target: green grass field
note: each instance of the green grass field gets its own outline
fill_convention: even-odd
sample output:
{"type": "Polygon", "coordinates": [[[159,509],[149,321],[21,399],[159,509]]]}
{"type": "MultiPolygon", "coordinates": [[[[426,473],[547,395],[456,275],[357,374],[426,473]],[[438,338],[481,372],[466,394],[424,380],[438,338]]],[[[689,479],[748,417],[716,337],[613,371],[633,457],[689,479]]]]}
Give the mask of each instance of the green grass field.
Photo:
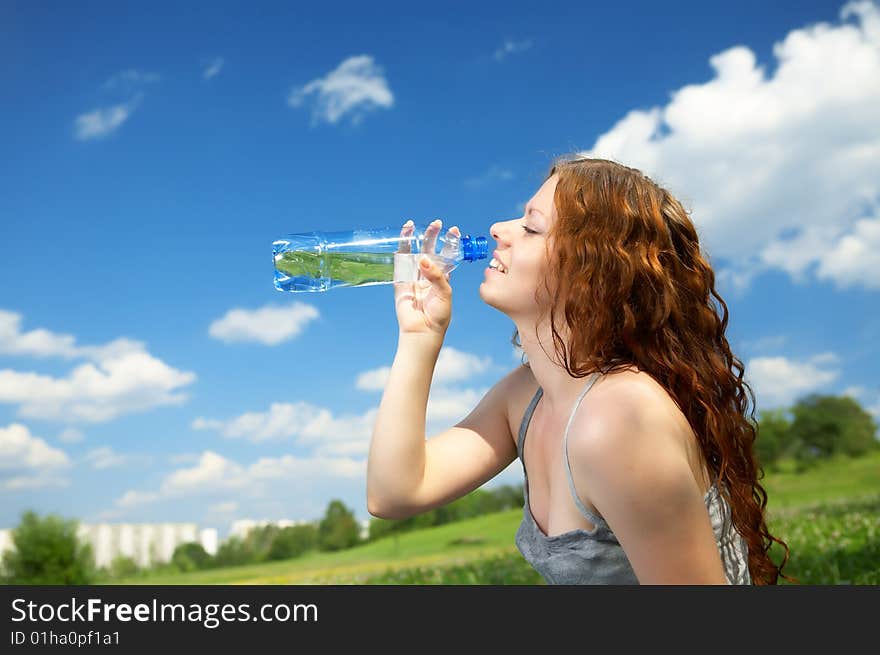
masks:
{"type": "MultiPolygon", "coordinates": [[[[337,553],[313,553],[291,560],[170,575],[142,576],[120,580],[114,584],[537,584],[542,584],[515,548],[514,536],[522,517],[522,508],[515,509],[385,538],[337,553]],[[499,581],[499,570],[509,572],[499,581]]],[[[788,471],[769,473],[761,482],[768,494],[768,521],[771,533],[787,542],[793,557],[783,572],[807,584],[880,584],[880,452],[870,456],[852,460],[840,459],[826,461],[807,473],[798,474],[788,471]]],[[[782,549],[775,544],[770,556],[778,563],[782,558],[782,549]]]]}

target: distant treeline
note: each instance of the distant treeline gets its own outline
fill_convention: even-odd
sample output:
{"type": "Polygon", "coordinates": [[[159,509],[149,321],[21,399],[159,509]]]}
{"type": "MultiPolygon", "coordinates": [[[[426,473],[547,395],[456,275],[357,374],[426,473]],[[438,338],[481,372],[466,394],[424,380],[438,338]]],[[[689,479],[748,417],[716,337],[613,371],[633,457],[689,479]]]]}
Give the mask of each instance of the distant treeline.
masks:
{"type": "Polygon", "coordinates": [[[400,533],[448,523],[500,511],[516,508],[522,508],[524,504],[524,491],[522,485],[505,485],[489,490],[477,489],[450,503],[406,519],[397,520],[372,517],[369,524],[369,541],[394,533],[400,533]]]}
{"type": "Polygon", "coordinates": [[[216,554],[211,557],[199,543],[180,544],[176,549],[169,563],[155,565],[141,572],[131,558],[118,558],[105,574],[112,578],[128,577],[142,573],[189,571],[250,564],[296,558],[315,551],[335,551],[356,546],[390,534],[403,532],[460,520],[490,513],[523,506],[524,500],[522,485],[498,487],[492,490],[478,489],[447,505],[401,521],[371,518],[367,537],[363,540],[360,535],[361,530],[351,510],[337,499],[330,503],[322,520],[283,528],[271,525],[252,528],[243,537],[232,536],[221,543],[216,554]]]}
{"type": "Polygon", "coordinates": [[[870,413],[863,409],[854,398],[847,396],[827,396],[812,394],[800,400],[789,409],[773,409],[761,412],[760,419],[756,422],[757,434],[754,450],[761,465],[767,470],[777,470],[782,461],[794,460],[801,471],[807,470],[821,460],[837,455],[857,457],[877,451],[880,447],[877,437],[878,426],[870,413]]]}

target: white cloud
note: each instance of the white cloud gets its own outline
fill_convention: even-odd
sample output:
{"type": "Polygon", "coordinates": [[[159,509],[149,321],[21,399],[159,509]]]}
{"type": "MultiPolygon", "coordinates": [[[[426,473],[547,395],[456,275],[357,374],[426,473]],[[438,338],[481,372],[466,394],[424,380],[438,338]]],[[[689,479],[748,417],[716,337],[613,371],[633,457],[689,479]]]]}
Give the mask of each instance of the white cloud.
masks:
{"type": "Polygon", "coordinates": [[[81,358],[97,361],[143,351],[144,343],[124,338],[119,338],[105,344],[96,346],[77,346],[75,337],[67,334],[57,334],[42,328],[31,330],[27,332],[21,332],[22,314],[0,309],[0,355],[28,356],[45,358],[50,357],[61,357],[66,359],[81,358]]]}
{"type": "Polygon", "coordinates": [[[97,365],[89,363],[78,366],[65,378],[56,378],[31,372],[19,372],[8,369],[0,370],[0,402],[20,405],[18,414],[24,417],[63,421],[106,422],[124,414],[139,412],[162,405],[180,405],[186,402],[188,396],[173,391],[194,381],[195,374],[176,370],[144,351],[106,360],[97,365]]]}
{"type": "Polygon", "coordinates": [[[861,386],[857,385],[853,385],[848,387],[841,392],[841,395],[849,396],[855,399],[861,398],[866,392],[865,388],[861,386]]]}
{"type": "Polygon", "coordinates": [[[880,207],[877,207],[873,216],[856,221],[851,233],[840,236],[840,230],[836,225],[819,226],[807,228],[795,237],[776,241],[768,245],[762,253],[764,262],[785,271],[797,282],[806,282],[806,270],[812,263],[817,263],[815,274],[816,278],[836,283],[841,289],[861,284],[870,289],[880,290],[880,207]]]}
{"type": "Polygon", "coordinates": [[[116,502],[117,506],[127,508],[147,504],[154,502],[160,498],[159,494],[154,492],[142,492],[131,490],[129,490],[122,495],[116,502]]]}
{"type": "Polygon", "coordinates": [[[159,82],[161,78],[158,73],[143,72],[133,69],[128,69],[115,74],[104,83],[104,89],[129,91],[133,88],[146,84],[159,82]]]}
{"type": "Polygon", "coordinates": [[[821,23],[792,31],[772,49],[779,67],[769,76],[748,47],[738,45],[709,58],[715,73],[710,81],[676,89],[667,106],[631,111],[584,154],[612,159],[640,169],[679,197],[688,209],[711,259],[724,258],[731,267],[718,271],[718,280],[742,292],[759,272],[773,268],[784,270],[796,280],[804,280],[809,267],[815,266],[815,275],[843,287],[859,285],[872,289],[880,289],[880,209],[880,121],[876,120],[880,97],[880,6],[865,1],[845,5],[838,24],[821,23]]]}
{"type": "Polygon", "coordinates": [[[378,108],[392,108],[394,99],[381,68],[375,64],[372,57],[368,55],[352,56],[343,61],[339,66],[324,77],[313,80],[301,87],[293,88],[288,97],[288,104],[292,107],[299,107],[305,103],[309,96],[313,95],[311,126],[322,120],[334,125],[347,114],[352,114],[352,124],[359,124],[365,112],[378,108]]]}
{"type": "Polygon", "coordinates": [[[84,523],[95,523],[114,522],[120,520],[125,514],[124,510],[118,509],[110,509],[97,512],[84,519],[84,523]]]}
{"type": "Polygon", "coordinates": [[[70,466],[70,460],[64,452],[50,446],[42,439],[32,435],[26,426],[18,423],[13,423],[5,427],[0,427],[0,488],[8,490],[19,490],[66,484],[67,480],[57,477],[58,471],[70,466]]]}
{"type": "Polygon", "coordinates": [[[0,309],[0,354],[46,357],[53,356],[72,357],[76,356],[75,338],[70,335],[56,334],[44,329],[38,329],[23,333],[21,331],[21,314],[0,309]]]}
{"type": "Polygon", "coordinates": [[[840,377],[840,371],[837,366],[839,359],[834,353],[822,353],[800,362],[782,356],[772,357],[756,357],[746,362],[744,378],[754,392],[757,411],[775,407],[788,407],[804,396],[814,392],[820,392],[840,377]]]}
{"type": "Polygon", "coordinates": [[[427,434],[429,437],[440,430],[444,430],[465,417],[479,402],[482,397],[489,391],[489,387],[475,388],[456,388],[438,387],[432,389],[428,404],[427,417],[428,430],[427,434]]]}
{"type": "Polygon", "coordinates": [[[876,208],[874,218],[857,221],[851,234],[843,236],[818,258],[819,264],[815,274],[819,279],[833,281],[841,287],[849,287],[862,284],[869,288],[880,290],[880,208],[876,208]]]}
{"type": "Polygon", "coordinates": [[[280,479],[305,480],[309,478],[329,476],[339,478],[356,478],[364,475],[366,471],[366,461],[343,457],[326,457],[322,456],[298,457],[291,455],[285,455],[277,458],[262,458],[258,460],[248,468],[248,479],[255,481],[269,481],[280,479]]]}
{"type": "Polygon", "coordinates": [[[81,430],[74,428],[66,428],[57,436],[58,440],[64,443],[77,443],[84,440],[84,434],[81,430]]]}
{"type": "Polygon", "coordinates": [[[103,89],[111,91],[115,94],[129,96],[127,100],[114,104],[97,108],[79,115],[74,119],[74,138],[83,141],[104,138],[116,131],[126,122],[140,105],[145,94],[141,89],[148,84],[159,82],[161,78],[158,73],[144,72],[133,69],[128,69],[115,74],[108,79],[103,85],[103,89]]]}
{"type": "Polygon", "coordinates": [[[495,50],[493,57],[496,61],[501,61],[509,55],[515,53],[524,51],[530,48],[533,45],[531,39],[527,39],[522,41],[515,41],[507,39],[502,46],[495,50]]]}
{"type": "Polygon", "coordinates": [[[132,460],[129,456],[118,453],[109,447],[99,447],[89,451],[84,457],[85,462],[91,464],[92,468],[99,470],[119,467],[127,464],[132,460]]]}
{"type": "Polygon", "coordinates": [[[464,352],[445,345],[440,351],[434,371],[433,382],[441,384],[464,380],[486,372],[490,367],[492,362],[490,357],[481,358],[475,355],[464,352]]]}
{"type": "Polygon", "coordinates": [[[757,351],[778,350],[783,347],[787,340],[787,335],[773,335],[746,341],[742,344],[742,348],[757,351]]]}
{"type": "Polygon", "coordinates": [[[143,96],[139,95],[129,101],[102,108],[97,108],[89,112],[77,116],[74,123],[74,130],[75,138],[79,140],[91,140],[105,137],[118,129],[131,115],[139,105],[143,96]]]}
{"type": "Polygon", "coordinates": [[[39,469],[64,467],[70,463],[66,454],[62,451],[49,446],[44,440],[31,435],[29,429],[22,424],[14,423],[6,427],[0,427],[0,469],[23,468],[39,469]]]}
{"type": "Polygon", "coordinates": [[[205,451],[201,456],[197,464],[189,468],[180,469],[167,476],[161,486],[161,494],[170,496],[181,495],[207,489],[237,487],[243,484],[242,476],[243,470],[241,466],[211,451],[205,451]]]}
{"type": "Polygon", "coordinates": [[[179,453],[168,456],[168,460],[170,463],[175,465],[180,464],[190,464],[195,462],[199,460],[200,454],[198,453],[179,453]]]}
{"type": "MultiPolygon", "coordinates": [[[[267,497],[272,494],[275,480],[292,483],[300,488],[311,480],[326,478],[362,478],[366,471],[366,462],[345,457],[297,457],[290,454],[275,458],[261,458],[246,467],[239,464],[212,451],[204,451],[195,465],[174,471],[164,478],[157,491],[128,490],[115,503],[117,507],[129,508],[165,500],[206,494],[236,492],[254,498],[267,497]]],[[[226,502],[220,507],[215,506],[214,511],[232,512],[237,507],[236,503],[226,502]]]]}
{"type": "Polygon", "coordinates": [[[194,373],[177,370],[147,352],[143,343],[122,338],[99,346],[77,346],[71,335],[58,335],[43,329],[22,333],[20,329],[21,315],[3,310],[0,314],[0,353],[40,357],[84,358],[91,360],[74,368],[67,377],[58,378],[33,372],[24,372],[8,369],[0,369],[0,403],[19,404],[19,416],[73,422],[105,422],[124,414],[143,411],[158,406],[183,404],[187,398],[185,394],[177,393],[178,389],[193,382],[196,377],[194,373]]]}
{"type": "Polygon", "coordinates": [[[69,486],[69,480],[47,473],[39,473],[35,475],[16,476],[3,480],[1,484],[3,490],[10,491],[16,491],[37,489],[49,487],[64,487],[69,486]]]}
{"type": "MultiPolygon", "coordinates": [[[[294,439],[298,445],[311,447],[316,455],[329,456],[366,455],[369,449],[369,442],[375,423],[378,408],[371,408],[364,413],[336,416],[329,410],[304,402],[291,403],[272,403],[266,412],[249,412],[227,420],[206,419],[201,417],[194,420],[191,427],[195,430],[213,430],[228,438],[245,440],[257,443],[273,440],[294,439]]],[[[426,435],[430,436],[449,427],[463,418],[473,409],[488,389],[453,389],[439,386],[432,389],[428,400],[426,419],[426,435]]]]}
{"type": "Polygon", "coordinates": [[[221,318],[213,322],[209,328],[209,335],[226,343],[241,342],[254,342],[273,346],[293,338],[300,334],[309,323],[319,317],[319,311],[311,305],[296,302],[289,306],[271,304],[255,310],[237,309],[230,310],[221,318]]]}
{"type": "Polygon", "coordinates": [[[210,79],[218,75],[222,68],[224,64],[224,60],[220,57],[216,57],[208,63],[203,73],[203,79],[210,79]]]}
{"type": "Polygon", "coordinates": [[[225,437],[235,439],[245,439],[256,443],[272,440],[281,440],[296,437],[300,443],[315,443],[321,441],[323,451],[331,448],[331,442],[338,440],[345,441],[355,437],[362,441],[362,451],[366,452],[366,440],[370,435],[372,423],[376,410],[373,409],[362,415],[352,415],[336,417],[328,410],[301,401],[294,403],[272,403],[266,412],[248,412],[231,419],[224,421],[199,417],[192,422],[193,430],[210,430],[217,431],[225,437]]]}
{"type": "MultiPolygon", "coordinates": [[[[449,346],[444,346],[440,352],[434,370],[432,384],[444,384],[464,380],[484,373],[490,369],[492,361],[490,357],[481,358],[475,355],[464,352],[449,346]]],[[[358,375],[356,382],[356,388],[369,391],[383,391],[391,371],[391,366],[386,366],[364,372],[358,375]]]]}
{"type": "Polygon", "coordinates": [[[360,373],[357,378],[354,386],[358,389],[370,391],[383,391],[390,375],[391,367],[385,366],[360,373]]]}
{"type": "Polygon", "coordinates": [[[491,165],[489,170],[479,176],[466,179],[464,185],[470,189],[480,189],[496,182],[503,182],[514,178],[514,173],[509,170],[497,165],[491,165]]]}
{"type": "Polygon", "coordinates": [[[215,503],[208,508],[209,514],[216,515],[226,515],[235,513],[239,507],[238,503],[234,501],[225,501],[223,502],[215,503]]]}

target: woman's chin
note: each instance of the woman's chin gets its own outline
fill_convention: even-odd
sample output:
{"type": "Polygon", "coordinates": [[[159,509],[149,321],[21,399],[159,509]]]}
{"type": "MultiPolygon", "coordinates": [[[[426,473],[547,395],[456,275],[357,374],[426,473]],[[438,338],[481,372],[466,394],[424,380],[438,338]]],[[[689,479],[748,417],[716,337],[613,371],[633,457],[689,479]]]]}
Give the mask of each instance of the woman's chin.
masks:
{"type": "Polygon", "coordinates": [[[484,282],[479,285],[478,294],[481,300],[486,304],[491,306],[496,307],[495,303],[493,302],[492,295],[486,288],[486,282],[484,282]]]}
{"type": "Polygon", "coordinates": [[[480,299],[487,305],[506,315],[508,314],[505,307],[499,303],[499,302],[491,293],[484,290],[484,284],[480,284],[479,293],[480,299]]]}

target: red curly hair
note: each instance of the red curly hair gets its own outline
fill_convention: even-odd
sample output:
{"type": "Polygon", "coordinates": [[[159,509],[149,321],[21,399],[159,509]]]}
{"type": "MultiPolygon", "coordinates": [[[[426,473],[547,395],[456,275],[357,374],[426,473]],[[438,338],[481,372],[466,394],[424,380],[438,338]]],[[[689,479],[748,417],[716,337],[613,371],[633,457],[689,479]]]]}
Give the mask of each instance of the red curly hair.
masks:
{"type": "MultiPolygon", "coordinates": [[[[584,377],[598,371],[609,373],[633,364],[656,379],[676,402],[694,431],[711,472],[731,508],[731,520],[748,545],[748,565],[753,585],[776,584],[780,575],[791,582],[799,582],[781,572],[789,558],[788,544],[769,533],[765,518],[767,494],[758,480],[765,476],[753,448],[758,426],[754,419],[754,394],[743,378],[743,363],[732,354],[725,333],[728,321],[728,307],[715,290],[713,269],[701,252],[697,231],[679,201],[641,172],[609,160],[564,155],[555,159],[545,180],[558,175],[554,198],[558,219],[548,234],[548,269],[543,283],[548,298],[557,298],[552,313],[545,304],[543,319],[549,314],[556,354],[572,377],[584,377]],[[782,563],[777,567],[768,554],[774,541],[786,550],[782,563]],[[557,313],[562,311],[568,336],[567,343],[557,330],[557,313]],[[720,318],[709,294],[717,299],[724,311],[720,318]],[[745,417],[748,405],[747,390],[752,403],[751,418],[745,417]]],[[[517,331],[513,332],[512,343],[519,348],[517,331]]]]}

